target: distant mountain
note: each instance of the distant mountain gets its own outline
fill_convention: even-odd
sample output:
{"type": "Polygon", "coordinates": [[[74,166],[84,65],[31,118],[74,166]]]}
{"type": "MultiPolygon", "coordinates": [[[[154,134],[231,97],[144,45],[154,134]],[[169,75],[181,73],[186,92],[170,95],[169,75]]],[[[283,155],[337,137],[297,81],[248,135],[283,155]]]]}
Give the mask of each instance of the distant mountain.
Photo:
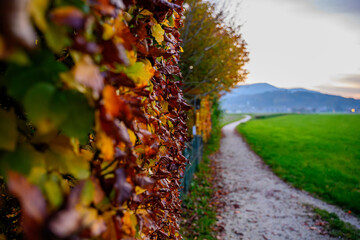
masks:
{"type": "Polygon", "coordinates": [[[234,89],[221,98],[221,105],[224,110],[228,112],[245,112],[249,113],[256,112],[350,112],[352,108],[360,112],[360,101],[352,98],[346,98],[339,96],[325,94],[301,88],[288,89],[276,87],[266,83],[258,83],[256,84],[244,85],[234,89]]]}
{"type": "Polygon", "coordinates": [[[244,85],[233,89],[231,93],[234,95],[249,95],[256,94],[273,91],[280,90],[280,88],[278,88],[272,85],[265,83],[255,83],[257,84],[244,85]]]}

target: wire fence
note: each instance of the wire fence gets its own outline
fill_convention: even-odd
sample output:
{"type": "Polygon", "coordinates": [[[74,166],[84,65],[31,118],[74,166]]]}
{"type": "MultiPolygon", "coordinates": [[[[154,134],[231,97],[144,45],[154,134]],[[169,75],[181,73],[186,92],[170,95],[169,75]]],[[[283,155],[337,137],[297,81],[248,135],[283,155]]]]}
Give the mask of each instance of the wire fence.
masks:
{"type": "Polygon", "coordinates": [[[197,170],[199,164],[202,159],[203,151],[203,143],[202,136],[198,135],[195,135],[193,139],[188,144],[187,142],[187,147],[184,151],[184,155],[189,161],[189,163],[186,168],[182,182],[181,186],[183,187],[182,189],[181,196],[185,194],[189,191],[192,179],[194,174],[197,170]]]}

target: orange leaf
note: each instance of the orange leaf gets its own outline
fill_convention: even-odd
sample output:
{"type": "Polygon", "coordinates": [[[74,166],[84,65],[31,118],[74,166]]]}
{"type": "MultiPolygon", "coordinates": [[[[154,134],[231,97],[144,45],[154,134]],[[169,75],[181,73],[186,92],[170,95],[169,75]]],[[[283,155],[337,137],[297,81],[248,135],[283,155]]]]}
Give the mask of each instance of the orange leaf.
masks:
{"type": "Polygon", "coordinates": [[[97,133],[97,139],[96,144],[97,142],[97,147],[100,149],[105,161],[112,161],[114,157],[115,151],[114,144],[114,140],[108,136],[102,131],[101,131],[97,133]]]}
{"type": "Polygon", "coordinates": [[[115,88],[109,85],[107,85],[103,90],[103,99],[104,103],[103,103],[107,113],[111,115],[112,117],[116,117],[119,113],[120,109],[120,101],[118,96],[117,96],[115,88]]]}

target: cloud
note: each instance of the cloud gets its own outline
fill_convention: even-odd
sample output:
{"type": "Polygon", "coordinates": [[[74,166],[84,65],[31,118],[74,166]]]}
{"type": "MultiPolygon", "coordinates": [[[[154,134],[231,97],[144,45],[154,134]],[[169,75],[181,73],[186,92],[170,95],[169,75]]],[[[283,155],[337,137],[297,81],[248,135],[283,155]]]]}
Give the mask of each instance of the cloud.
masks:
{"type": "Polygon", "coordinates": [[[338,95],[350,98],[360,99],[360,88],[344,87],[340,87],[328,85],[323,85],[316,88],[323,93],[338,95]]]}
{"type": "Polygon", "coordinates": [[[348,75],[342,75],[334,79],[333,80],[332,82],[325,84],[320,85],[316,87],[316,88],[322,92],[327,93],[339,95],[341,95],[345,97],[351,97],[360,99],[360,74],[350,74],[348,75]]]}
{"type": "Polygon", "coordinates": [[[350,75],[342,75],[342,76],[335,79],[335,81],[349,86],[350,87],[360,88],[360,74],[352,74],[350,75]]]}

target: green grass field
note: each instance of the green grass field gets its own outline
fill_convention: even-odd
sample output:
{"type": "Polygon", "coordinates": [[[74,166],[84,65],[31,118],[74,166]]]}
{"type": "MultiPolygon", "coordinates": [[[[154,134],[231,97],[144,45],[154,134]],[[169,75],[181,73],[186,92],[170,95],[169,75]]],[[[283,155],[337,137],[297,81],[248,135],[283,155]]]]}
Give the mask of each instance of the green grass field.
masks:
{"type": "Polygon", "coordinates": [[[316,194],[328,202],[336,204],[347,210],[350,210],[359,216],[360,214],[360,115],[288,115],[271,118],[253,120],[245,124],[238,126],[239,133],[242,133],[254,151],[263,158],[266,163],[270,165],[274,172],[279,176],[297,187],[316,194]]]}

